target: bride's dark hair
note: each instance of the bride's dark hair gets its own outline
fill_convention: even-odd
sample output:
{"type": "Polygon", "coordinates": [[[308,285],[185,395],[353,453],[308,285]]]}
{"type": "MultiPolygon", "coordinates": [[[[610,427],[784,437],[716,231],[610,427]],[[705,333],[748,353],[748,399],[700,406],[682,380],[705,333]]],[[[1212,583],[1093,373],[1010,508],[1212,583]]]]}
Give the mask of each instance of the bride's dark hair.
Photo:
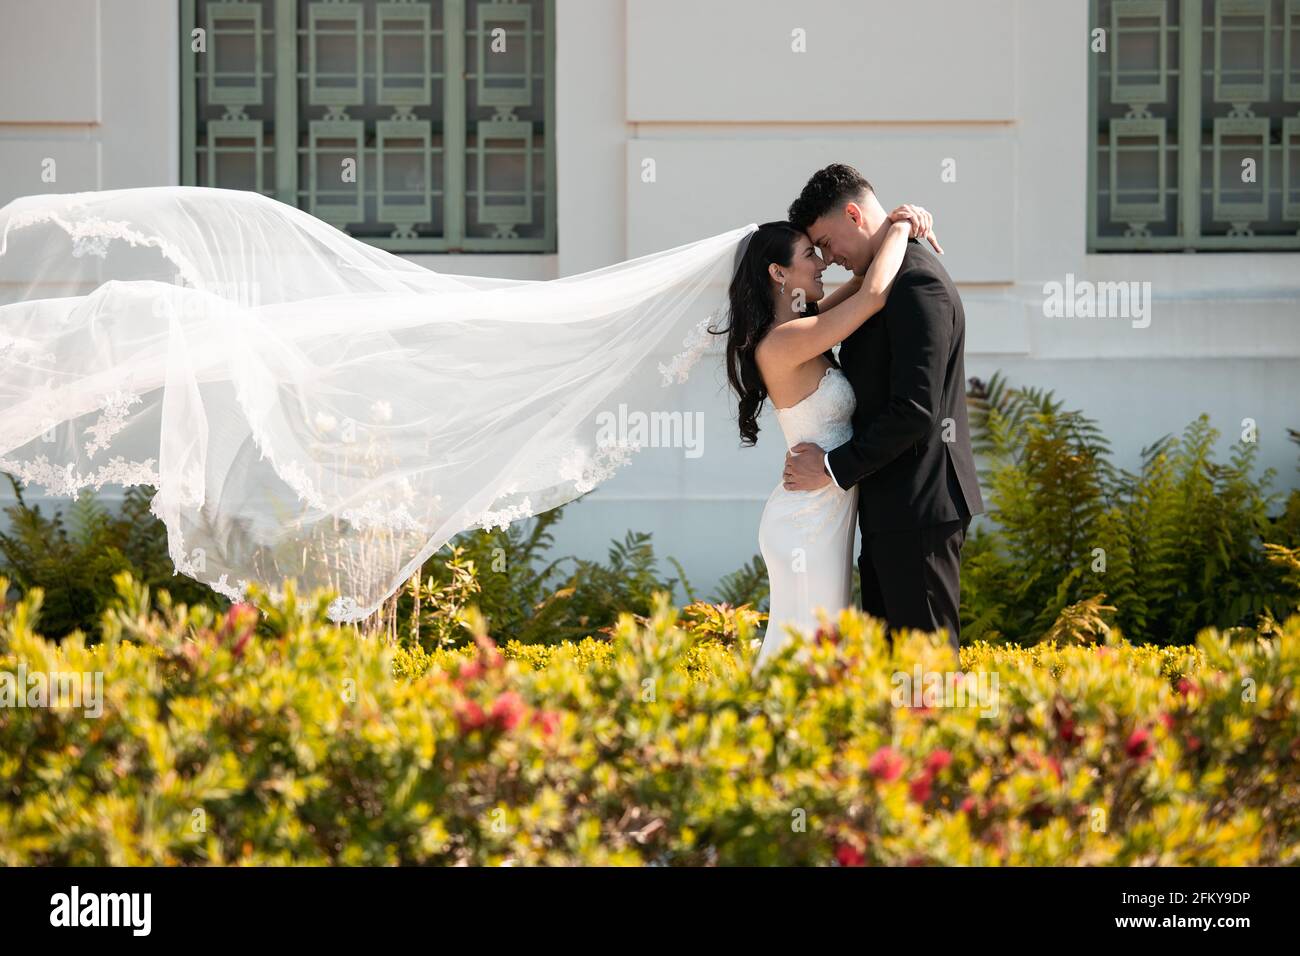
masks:
{"type": "MultiPolygon", "coordinates": [[[[726,361],[728,380],[739,398],[738,423],[743,445],[755,445],[759,430],[757,419],[768,394],[756,362],[756,348],[773,325],[776,305],[768,268],[773,262],[785,267],[791,266],[797,242],[806,234],[787,221],[773,221],[759,226],[740,253],[729,289],[728,326],[722,329],[709,329],[712,334],[726,334],[726,361]]],[[[816,303],[808,302],[804,314],[816,313],[816,303]]],[[[829,350],[826,355],[834,366],[838,364],[829,350]]]]}

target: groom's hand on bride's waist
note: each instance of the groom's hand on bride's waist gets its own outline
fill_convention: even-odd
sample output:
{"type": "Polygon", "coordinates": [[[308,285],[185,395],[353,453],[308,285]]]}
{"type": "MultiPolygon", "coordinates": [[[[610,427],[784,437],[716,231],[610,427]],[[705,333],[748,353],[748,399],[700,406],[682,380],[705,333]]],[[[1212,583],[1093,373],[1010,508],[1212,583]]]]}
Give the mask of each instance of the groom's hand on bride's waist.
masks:
{"type": "Polygon", "coordinates": [[[825,469],[825,451],[816,444],[804,442],[794,446],[787,453],[783,475],[783,487],[789,491],[813,491],[831,484],[831,479],[825,469]]]}

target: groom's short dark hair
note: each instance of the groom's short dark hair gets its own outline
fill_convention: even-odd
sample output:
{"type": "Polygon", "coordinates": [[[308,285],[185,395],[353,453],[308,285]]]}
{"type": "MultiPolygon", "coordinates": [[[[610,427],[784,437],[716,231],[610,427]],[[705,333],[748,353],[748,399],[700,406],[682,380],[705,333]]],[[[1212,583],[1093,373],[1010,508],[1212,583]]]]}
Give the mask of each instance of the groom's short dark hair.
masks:
{"type": "Polygon", "coordinates": [[[835,163],[827,166],[813,174],[788,210],[788,219],[801,231],[807,232],[815,221],[840,206],[874,191],[868,180],[852,166],[835,163]]]}

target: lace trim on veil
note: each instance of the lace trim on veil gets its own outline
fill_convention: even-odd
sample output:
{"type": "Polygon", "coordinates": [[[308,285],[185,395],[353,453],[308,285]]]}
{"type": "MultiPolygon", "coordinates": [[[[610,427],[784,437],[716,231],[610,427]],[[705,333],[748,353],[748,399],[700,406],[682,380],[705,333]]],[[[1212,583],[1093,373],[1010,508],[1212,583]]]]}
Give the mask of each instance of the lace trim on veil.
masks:
{"type": "MultiPolygon", "coordinates": [[[[535,469],[535,473],[542,476],[539,481],[552,485],[554,475],[571,484],[573,493],[564,499],[568,501],[592,490],[599,484],[614,476],[617,471],[632,460],[632,455],[643,447],[637,443],[602,445],[593,452],[589,447],[573,442],[560,451],[546,456],[535,469]]],[[[506,530],[510,523],[532,517],[541,512],[555,507],[556,503],[534,503],[530,495],[512,504],[506,503],[519,494],[517,487],[510,487],[499,494],[492,506],[480,513],[472,524],[487,531],[496,528],[506,530]]]]}
{"type": "Polygon", "coordinates": [[[49,496],[69,497],[76,501],[83,489],[92,488],[97,491],[107,484],[116,484],[124,486],[144,485],[159,486],[160,477],[154,466],[154,458],[139,462],[128,461],[120,456],[111,459],[96,471],[83,474],[76,472],[74,463],[58,466],[52,465],[44,454],[30,461],[20,461],[0,457],[0,469],[13,473],[27,486],[35,482],[44,485],[44,493],[49,496]]]}
{"type": "MultiPolygon", "coordinates": [[[[635,454],[645,447],[639,442],[604,443],[593,450],[588,446],[573,442],[559,452],[546,456],[536,469],[540,475],[555,474],[572,485],[574,495],[567,500],[586,493],[613,477],[620,469],[631,463],[635,454]]],[[[658,363],[663,388],[686,383],[693,369],[708,351],[714,336],[708,329],[726,313],[724,307],[714,310],[693,326],[684,337],[681,350],[666,363],[658,363]]],[[[529,496],[513,503],[507,502],[519,492],[509,489],[501,493],[489,508],[480,513],[473,524],[485,530],[496,528],[504,530],[514,521],[525,520],[556,505],[543,503],[535,507],[529,496]]]]}
{"type": "MultiPolygon", "coordinates": [[[[106,220],[96,217],[68,218],[54,210],[40,210],[14,217],[3,238],[7,242],[7,232],[45,223],[55,224],[73,239],[73,258],[91,256],[105,260],[112,241],[123,241],[132,247],[154,248],[175,267],[181,279],[194,289],[204,286],[192,264],[174,245],[161,237],[144,235],[125,221],[106,220]]],[[[132,462],[121,456],[112,457],[101,468],[83,474],[76,471],[74,462],[59,466],[52,465],[44,454],[27,461],[0,457],[0,468],[11,473],[27,486],[41,484],[45,495],[77,499],[84,489],[100,490],[106,485],[160,487],[162,481],[153,458],[132,462]]],[[[90,437],[84,447],[88,458],[111,446],[113,437],[126,426],[131,406],[143,402],[141,395],[120,387],[102,399],[98,420],[85,428],[90,437]]],[[[175,543],[169,543],[169,554],[176,574],[184,573],[233,601],[244,601],[247,580],[231,586],[225,573],[215,580],[203,580],[202,571],[185,552],[180,528],[175,529],[175,543]]],[[[32,343],[10,337],[0,337],[0,363],[36,359],[55,361],[54,353],[35,354],[32,343]]],[[[180,493],[184,499],[202,498],[201,477],[187,474],[180,493]]],[[[45,406],[52,410],[54,404],[51,396],[45,406]]],[[[151,503],[151,509],[158,518],[162,517],[151,503]]],[[[79,206],[68,207],[74,214],[79,206]]]]}
{"type": "MultiPolygon", "coordinates": [[[[127,242],[130,246],[156,248],[193,287],[200,287],[201,283],[193,266],[173,245],[160,237],[148,236],[132,228],[129,223],[90,217],[69,220],[55,210],[38,210],[13,217],[0,242],[0,253],[7,243],[9,232],[48,222],[55,224],[72,238],[75,259],[88,255],[106,259],[109,244],[115,239],[127,242]]],[[[76,498],[81,490],[91,488],[98,491],[106,484],[157,486],[160,482],[155,459],[129,461],[120,456],[112,458],[97,471],[82,474],[77,472],[73,463],[54,467],[44,454],[29,461],[0,458],[0,467],[20,478],[25,486],[35,483],[44,484],[46,495],[76,498]]],[[[99,419],[86,429],[93,438],[84,446],[88,457],[110,446],[112,437],[125,426],[129,406],[143,401],[135,392],[119,389],[104,398],[99,419]]],[[[34,345],[26,341],[5,336],[0,338],[0,364],[36,358],[50,362],[57,358],[51,353],[34,354],[34,345]]],[[[53,418],[53,390],[47,382],[44,391],[45,409],[53,418]]],[[[74,211],[80,207],[73,203],[69,208],[74,211]]]]}
{"type": "Polygon", "coordinates": [[[132,247],[156,248],[162,256],[174,265],[183,279],[193,288],[202,288],[203,284],[194,266],[173,244],[159,236],[148,236],[136,230],[128,222],[106,220],[91,216],[75,221],[67,219],[54,210],[38,210],[15,217],[6,232],[48,222],[53,223],[66,232],[73,240],[73,257],[78,258],[89,255],[103,259],[107,257],[109,244],[114,240],[126,241],[132,247]]]}
{"type": "Polygon", "coordinates": [[[713,322],[724,315],[725,309],[719,308],[700,321],[688,332],[683,341],[683,350],[675,355],[668,364],[661,363],[657,366],[663,378],[662,385],[668,387],[674,384],[681,384],[687,381],[691,370],[708,350],[713,334],[708,331],[713,322]]]}

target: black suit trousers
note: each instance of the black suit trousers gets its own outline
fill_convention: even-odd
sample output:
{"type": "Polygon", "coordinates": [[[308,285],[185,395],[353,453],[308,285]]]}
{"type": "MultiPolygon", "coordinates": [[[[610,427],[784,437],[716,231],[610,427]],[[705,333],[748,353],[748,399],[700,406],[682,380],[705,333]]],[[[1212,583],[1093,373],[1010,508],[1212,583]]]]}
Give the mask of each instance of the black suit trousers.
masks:
{"type": "Polygon", "coordinates": [[[952,521],[917,530],[868,533],[864,541],[859,559],[862,611],[886,621],[891,631],[904,628],[932,631],[947,628],[950,645],[957,651],[960,645],[960,556],[970,519],[952,521]]]}

